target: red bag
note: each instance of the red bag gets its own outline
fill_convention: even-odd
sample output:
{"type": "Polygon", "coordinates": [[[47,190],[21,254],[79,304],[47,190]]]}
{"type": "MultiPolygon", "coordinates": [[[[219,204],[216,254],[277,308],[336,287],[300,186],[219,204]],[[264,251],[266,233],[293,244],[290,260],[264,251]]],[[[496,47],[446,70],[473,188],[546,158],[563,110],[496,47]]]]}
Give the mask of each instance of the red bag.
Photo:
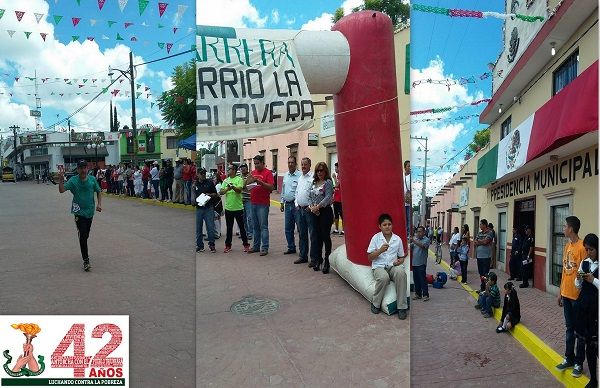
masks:
{"type": "Polygon", "coordinates": [[[433,284],[434,278],[435,277],[431,274],[427,274],[426,276],[426,280],[427,284],[433,284]]]}

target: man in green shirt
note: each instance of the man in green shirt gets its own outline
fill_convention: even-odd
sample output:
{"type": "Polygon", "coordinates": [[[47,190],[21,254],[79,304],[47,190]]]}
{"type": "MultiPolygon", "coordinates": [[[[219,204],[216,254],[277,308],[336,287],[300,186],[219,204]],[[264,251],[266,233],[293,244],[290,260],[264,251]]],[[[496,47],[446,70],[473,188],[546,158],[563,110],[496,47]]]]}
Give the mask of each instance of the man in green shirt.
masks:
{"type": "Polygon", "coordinates": [[[87,243],[95,210],[101,213],[101,189],[95,177],[88,175],[87,161],[81,159],[77,164],[77,171],[78,175],[72,177],[64,184],[64,170],[59,170],[59,193],[63,193],[69,190],[73,195],[71,213],[75,215],[75,222],[78,230],[80,247],[83,260],[83,269],[88,272],[91,268],[87,243]],[[97,194],[97,205],[95,204],[93,194],[95,191],[97,194]]]}
{"type": "Polygon", "coordinates": [[[219,194],[221,195],[225,195],[225,205],[226,233],[225,248],[224,252],[226,253],[231,252],[232,234],[234,219],[237,223],[243,243],[245,253],[249,248],[248,240],[245,228],[243,216],[244,206],[242,196],[242,192],[245,186],[244,179],[241,177],[236,175],[238,166],[232,165],[228,167],[228,176],[222,183],[222,187],[219,194]]]}

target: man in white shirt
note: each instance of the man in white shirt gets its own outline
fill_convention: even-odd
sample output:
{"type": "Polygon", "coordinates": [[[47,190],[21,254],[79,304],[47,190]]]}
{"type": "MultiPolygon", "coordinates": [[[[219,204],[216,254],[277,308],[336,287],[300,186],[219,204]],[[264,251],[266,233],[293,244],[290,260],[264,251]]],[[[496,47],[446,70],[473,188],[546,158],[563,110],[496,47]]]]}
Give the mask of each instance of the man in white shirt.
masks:
{"type": "Polygon", "coordinates": [[[451,268],[454,264],[454,263],[458,258],[457,249],[460,244],[461,238],[460,234],[459,229],[458,227],[454,227],[453,233],[449,242],[449,248],[451,263],[451,268]]]}
{"type": "MultiPolygon", "coordinates": [[[[309,232],[311,240],[314,238],[313,226],[313,218],[308,207],[310,204],[309,194],[313,179],[313,174],[311,170],[311,160],[306,157],[301,160],[301,174],[298,178],[295,200],[295,205],[297,212],[297,219],[299,235],[299,258],[293,263],[295,264],[308,263],[309,243],[309,232]]],[[[310,263],[308,267],[313,267],[310,263]]],[[[310,244],[314,244],[312,240],[310,244]]]]}
{"type": "Polygon", "coordinates": [[[284,255],[296,253],[296,248],[294,232],[298,221],[298,211],[295,204],[296,191],[298,184],[298,180],[301,174],[296,168],[297,166],[296,158],[293,156],[288,157],[288,172],[284,174],[280,200],[281,206],[281,211],[286,213],[284,215],[285,234],[287,242],[287,249],[284,253],[284,255]]]}
{"type": "Polygon", "coordinates": [[[379,215],[378,225],[381,231],[373,236],[367,249],[368,257],[372,262],[372,269],[375,280],[375,290],[371,307],[371,312],[375,314],[379,314],[385,290],[391,278],[395,284],[397,299],[398,317],[402,320],[406,319],[408,306],[407,303],[407,279],[406,270],[404,266],[404,259],[406,256],[402,241],[399,236],[392,233],[392,220],[390,215],[386,214],[379,215]]]}

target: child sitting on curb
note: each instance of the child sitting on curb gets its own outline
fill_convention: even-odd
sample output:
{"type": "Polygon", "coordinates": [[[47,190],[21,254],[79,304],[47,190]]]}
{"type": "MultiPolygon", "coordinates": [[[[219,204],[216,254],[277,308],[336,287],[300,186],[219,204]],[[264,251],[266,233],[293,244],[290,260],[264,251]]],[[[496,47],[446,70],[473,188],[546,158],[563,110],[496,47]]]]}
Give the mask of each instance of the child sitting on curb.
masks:
{"type": "Polygon", "coordinates": [[[490,272],[486,277],[485,290],[480,293],[477,304],[474,307],[477,309],[481,309],[481,314],[482,312],[484,318],[488,318],[492,316],[492,307],[500,308],[500,292],[497,285],[497,276],[494,272],[490,272]]]}
{"type": "Polygon", "coordinates": [[[499,333],[507,331],[513,328],[520,320],[520,305],[517,293],[512,282],[507,282],[504,286],[504,291],[505,293],[502,314],[500,321],[500,325],[496,328],[496,332],[499,333]]]}

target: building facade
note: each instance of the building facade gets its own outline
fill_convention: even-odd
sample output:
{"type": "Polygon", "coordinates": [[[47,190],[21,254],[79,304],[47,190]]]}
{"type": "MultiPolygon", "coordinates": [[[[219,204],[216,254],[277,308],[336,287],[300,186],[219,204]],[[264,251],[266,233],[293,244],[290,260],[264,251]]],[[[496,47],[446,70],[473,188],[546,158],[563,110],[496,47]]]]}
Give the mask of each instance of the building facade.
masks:
{"type": "MultiPolygon", "coordinates": [[[[505,21],[505,44],[494,71],[492,100],[481,115],[480,121],[490,125],[490,144],[475,155],[432,199],[431,223],[443,225],[445,232],[458,225],[469,224],[472,236],[478,229],[479,220],[484,218],[495,225],[498,240],[495,248],[496,268],[508,272],[513,226],[522,232],[525,226],[532,226],[535,240],[534,259],[534,287],[555,294],[559,292],[562,269],[562,255],[566,239],[562,233],[566,216],[575,215],[581,220],[580,238],[598,230],[598,3],[590,0],[549,1],[547,18],[534,29],[526,29],[517,21],[505,21]]],[[[546,10],[546,2],[539,0],[516,5],[518,14],[535,14],[546,10]]],[[[511,3],[507,1],[507,12],[511,12],[511,3]]]]}

